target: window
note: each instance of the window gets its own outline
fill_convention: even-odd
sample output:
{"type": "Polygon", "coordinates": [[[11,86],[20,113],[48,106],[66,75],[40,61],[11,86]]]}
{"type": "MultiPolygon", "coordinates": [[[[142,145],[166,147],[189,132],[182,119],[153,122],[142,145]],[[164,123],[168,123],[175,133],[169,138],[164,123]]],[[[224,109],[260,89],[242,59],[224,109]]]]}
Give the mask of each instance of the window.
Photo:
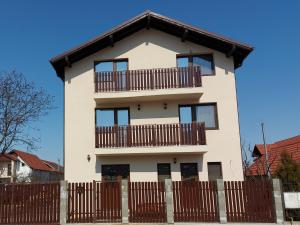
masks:
{"type": "Polygon", "coordinates": [[[182,181],[197,181],[198,179],[198,167],[197,163],[181,163],[180,165],[181,171],[181,175],[182,181]]]}
{"type": "Polygon", "coordinates": [[[203,104],[191,105],[187,105],[179,106],[179,111],[180,123],[203,122],[205,123],[206,130],[207,129],[218,129],[218,124],[217,107],[216,103],[205,103],[203,104]]]}
{"type": "Polygon", "coordinates": [[[119,60],[105,61],[96,62],[95,65],[95,72],[99,72],[101,76],[100,80],[103,82],[114,82],[119,88],[124,89],[126,88],[126,70],[128,70],[128,61],[123,59],[119,60]],[[115,74],[116,76],[112,73],[106,73],[109,72],[119,72],[115,74]]]}
{"type": "Polygon", "coordinates": [[[222,169],[221,162],[208,162],[208,177],[209,181],[215,181],[216,179],[220,179],[224,178],[222,176],[222,169]]]}
{"type": "Polygon", "coordinates": [[[10,176],[11,176],[11,172],[13,171],[11,171],[12,167],[11,169],[11,163],[9,163],[7,167],[7,175],[10,176]]]}
{"type": "Polygon", "coordinates": [[[128,179],[129,177],[129,166],[128,164],[125,164],[121,165],[102,165],[102,180],[105,181],[119,181],[123,179],[128,179]]]}
{"type": "Polygon", "coordinates": [[[116,108],[112,109],[96,109],[96,126],[106,127],[113,126],[118,125],[116,126],[121,126],[128,125],[129,123],[129,109],[127,108],[116,108]]]}
{"type": "Polygon", "coordinates": [[[159,163],[158,165],[157,163],[158,177],[158,181],[164,181],[166,179],[171,179],[171,173],[170,164],[168,163],[159,163]]]}
{"type": "Polygon", "coordinates": [[[199,55],[194,55],[178,56],[177,59],[177,67],[200,66],[199,67],[201,68],[201,74],[204,75],[214,75],[215,73],[214,63],[213,56],[212,54],[201,54],[199,55]]]}
{"type": "Polygon", "coordinates": [[[127,59],[125,60],[118,60],[104,61],[100,61],[95,63],[95,72],[105,72],[122,71],[126,71],[128,68],[128,63],[127,59]]]}

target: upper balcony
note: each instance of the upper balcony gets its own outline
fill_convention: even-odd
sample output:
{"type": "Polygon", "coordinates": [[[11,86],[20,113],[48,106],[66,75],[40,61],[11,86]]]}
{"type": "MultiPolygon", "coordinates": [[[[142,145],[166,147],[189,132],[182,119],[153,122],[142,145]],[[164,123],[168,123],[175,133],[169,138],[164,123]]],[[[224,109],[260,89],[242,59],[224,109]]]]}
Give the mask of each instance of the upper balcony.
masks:
{"type": "Polygon", "coordinates": [[[188,124],[162,124],[140,125],[117,126],[107,127],[97,127],[96,130],[95,139],[96,155],[108,155],[133,154],[133,155],[144,154],[197,154],[206,152],[206,139],[204,123],[193,122],[188,124]]]}
{"type": "Polygon", "coordinates": [[[158,100],[185,99],[183,98],[198,99],[202,94],[202,84],[200,67],[178,67],[174,68],[152,69],[132,70],[109,72],[95,72],[95,100],[102,103],[107,102],[113,103],[121,100],[123,101],[134,101],[138,100],[145,101],[158,100]]]}

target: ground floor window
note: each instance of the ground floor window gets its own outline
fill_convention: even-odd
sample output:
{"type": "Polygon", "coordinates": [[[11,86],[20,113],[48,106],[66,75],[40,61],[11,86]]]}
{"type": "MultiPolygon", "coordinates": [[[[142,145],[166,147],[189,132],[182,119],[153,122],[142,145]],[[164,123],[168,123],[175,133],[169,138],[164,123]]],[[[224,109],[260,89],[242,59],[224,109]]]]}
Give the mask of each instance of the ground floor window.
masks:
{"type": "Polygon", "coordinates": [[[198,167],[197,163],[181,163],[180,165],[181,173],[181,177],[182,181],[189,181],[187,180],[194,181],[198,181],[198,167]]]}
{"type": "Polygon", "coordinates": [[[170,164],[168,163],[161,163],[157,164],[158,177],[158,181],[164,181],[166,179],[171,179],[171,171],[170,164]]]}
{"type": "Polygon", "coordinates": [[[209,162],[207,163],[208,167],[208,177],[209,181],[215,181],[217,179],[223,179],[222,172],[222,167],[221,162],[209,162]]]}
{"type": "Polygon", "coordinates": [[[129,177],[130,170],[128,164],[123,164],[119,165],[102,165],[102,180],[105,181],[119,181],[123,179],[128,179],[129,177]]]}

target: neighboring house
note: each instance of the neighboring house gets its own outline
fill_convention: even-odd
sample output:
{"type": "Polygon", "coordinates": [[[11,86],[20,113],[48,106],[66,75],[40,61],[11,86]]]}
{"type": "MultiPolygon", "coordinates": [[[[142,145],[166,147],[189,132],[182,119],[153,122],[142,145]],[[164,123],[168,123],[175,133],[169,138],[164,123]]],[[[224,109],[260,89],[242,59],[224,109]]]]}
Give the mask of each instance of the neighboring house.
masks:
{"type": "MultiPolygon", "coordinates": [[[[277,170],[280,165],[281,157],[281,153],[285,152],[291,156],[294,160],[300,163],[300,135],[293,137],[270,144],[267,145],[269,168],[270,173],[272,174],[277,170]]],[[[266,175],[266,157],[265,153],[264,146],[263,144],[256,144],[254,147],[252,155],[255,158],[254,161],[249,168],[247,168],[246,172],[246,176],[262,176],[266,175]]]]}
{"type": "Polygon", "coordinates": [[[14,150],[8,153],[0,155],[0,167],[1,171],[3,171],[0,175],[0,183],[21,182],[48,181],[57,181],[63,179],[63,168],[57,164],[49,161],[43,160],[36,156],[36,155],[21,151],[17,150],[14,150]]]}
{"type": "Polygon", "coordinates": [[[10,183],[14,181],[14,172],[15,170],[13,169],[15,165],[16,157],[12,155],[6,153],[4,154],[0,154],[0,183],[10,183]]]}
{"type": "Polygon", "coordinates": [[[195,179],[204,180],[220,178],[227,180],[242,180],[243,176],[236,91],[235,70],[241,66],[244,60],[253,49],[249,46],[166,17],[146,10],[146,12],[97,37],[50,60],[57,74],[64,83],[64,154],[65,180],[72,181],[111,180],[129,178],[133,181],[155,181],[170,178],[174,180],[184,180],[195,179]]]}

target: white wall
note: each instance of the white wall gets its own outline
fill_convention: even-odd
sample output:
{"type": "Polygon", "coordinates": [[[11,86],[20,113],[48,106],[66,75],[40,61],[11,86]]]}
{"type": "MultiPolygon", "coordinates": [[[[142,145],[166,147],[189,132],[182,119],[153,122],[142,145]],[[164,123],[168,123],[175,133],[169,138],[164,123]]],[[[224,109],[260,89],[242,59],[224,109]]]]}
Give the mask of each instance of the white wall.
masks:
{"type": "Polygon", "coordinates": [[[21,159],[23,158],[18,157],[16,163],[16,181],[19,182],[30,182],[30,178],[32,171],[32,169],[21,159]]]}
{"type": "MultiPolygon", "coordinates": [[[[185,100],[168,102],[168,111],[162,109],[163,102],[155,102],[141,103],[142,111],[136,111],[136,104],[129,104],[131,116],[131,124],[162,123],[169,123],[178,122],[178,104],[205,102],[217,102],[219,123],[219,130],[207,130],[207,139],[208,152],[198,159],[202,165],[201,179],[207,180],[207,162],[221,161],[223,169],[223,176],[225,180],[243,180],[242,166],[236,96],[233,59],[228,58],[222,53],[188,42],[183,42],[178,38],[153,29],[148,30],[144,29],[119,42],[115,43],[114,47],[108,47],[80,61],[73,64],[71,68],[66,68],[65,73],[65,179],[72,181],[89,181],[93,179],[100,179],[101,175],[96,170],[96,165],[105,159],[96,159],[94,142],[95,134],[95,111],[96,106],[94,88],[94,61],[115,58],[129,58],[129,69],[136,69],[159,68],[176,67],[176,54],[197,53],[213,53],[215,65],[216,76],[203,76],[203,94],[198,101],[185,100]],[[90,162],[86,159],[88,155],[92,156],[90,162]]],[[[154,177],[152,172],[146,173],[142,176],[131,176],[132,179],[141,179],[145,177],[154,177]]],[[[131,161],[138,167],[144,159],[140,158],[125,159],[131,161]]],[[[119,157],[113,157],[108,161],[118,163],[124,159],[119,157]]],[[[152,159],[152,169],[156,163],[160,156],[152,159]]],[[[113,106],[125,105],[120,103],[113,106]]]]}

